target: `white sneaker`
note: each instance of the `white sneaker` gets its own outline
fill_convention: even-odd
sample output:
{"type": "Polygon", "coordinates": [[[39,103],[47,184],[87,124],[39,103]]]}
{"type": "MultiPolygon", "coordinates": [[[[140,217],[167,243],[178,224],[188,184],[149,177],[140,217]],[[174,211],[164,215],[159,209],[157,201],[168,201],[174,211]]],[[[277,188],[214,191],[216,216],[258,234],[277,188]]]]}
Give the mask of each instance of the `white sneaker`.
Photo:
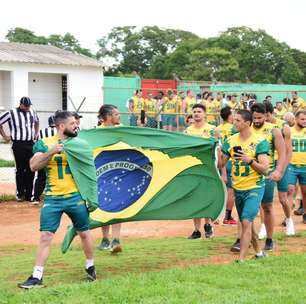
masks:
{"type": "Polygon", "coordinates": [[[30,201],[31,205],[39,205],[41,203],[38,201],[31,201],[31,203],[30,201]]]}
{"type": "Polygon", "coordinates": [[[286,234],[287,236],[291,236],[295,235],[295,230],[293,221],[291,217],[290,218],[286,218],[286,234]]]}
{"type": "Polygon", "coordinates": [[[259,239],[261,240],[266,238],[267,237],[266,228],[264,224],[261,224],[259,233],[258,234],[259,239]]]}

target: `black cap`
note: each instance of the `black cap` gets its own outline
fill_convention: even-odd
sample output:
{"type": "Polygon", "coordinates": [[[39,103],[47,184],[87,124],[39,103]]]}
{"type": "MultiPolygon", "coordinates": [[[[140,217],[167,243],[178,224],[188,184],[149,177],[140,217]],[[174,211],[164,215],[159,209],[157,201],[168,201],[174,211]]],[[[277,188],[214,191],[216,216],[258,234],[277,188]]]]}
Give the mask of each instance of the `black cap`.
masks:
{"type": "Polygon", "coordinates": [[[48,124],[50,127],[55,126],[55,116],[53,115],[49,117],[48,120],[48,124]]]}
{"type": "Polygon", "coordinates": [[[25,97],[25,96],[20,99],[20,104],[22,104],[26,106],[28,106],[32,105],[32,103],[29,97],[25,97]]]}
{"type": "Polygon", "coordinates": [[[78,119],[82,118],[83,116],[77,113],[78,112],[74,112],[72,113],[75,118],[78,119]]]}

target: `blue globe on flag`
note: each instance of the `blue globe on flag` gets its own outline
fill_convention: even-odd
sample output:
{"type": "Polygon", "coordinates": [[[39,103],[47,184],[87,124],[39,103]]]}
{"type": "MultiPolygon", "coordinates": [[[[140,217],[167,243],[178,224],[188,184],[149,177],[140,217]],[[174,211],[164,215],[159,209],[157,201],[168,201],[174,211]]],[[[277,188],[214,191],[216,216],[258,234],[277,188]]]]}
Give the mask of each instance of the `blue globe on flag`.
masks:
{"type": "Polygon", "coordinates": [[[148,157],[137,150],[126,150],[103,151],[95,157],[95,164],[97,176],[99,207],[100,209],[109,212],[118,212],[123,210],[130,206],[140,198],[148,188],[152,178],[153,167],[148,157]]]}

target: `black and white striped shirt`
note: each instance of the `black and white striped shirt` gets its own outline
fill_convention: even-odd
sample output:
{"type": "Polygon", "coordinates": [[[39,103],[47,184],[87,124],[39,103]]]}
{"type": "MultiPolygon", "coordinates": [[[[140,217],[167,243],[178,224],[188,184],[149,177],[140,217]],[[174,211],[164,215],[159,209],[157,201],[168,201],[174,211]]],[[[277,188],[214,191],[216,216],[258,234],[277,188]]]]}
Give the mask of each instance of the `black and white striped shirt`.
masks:
{"type": "Polygon", "coordinates": [[[48,128],[41,129],[39,132],[39,138],[37,139],[41,139],[51,137],[57,134],[57,131],[56,127],[46,127],[48,128]]]}
{"type": "Polygon", "coordinates": [[[7,112],[0,116],[0,125],[2,125],[7,122],[8,122],[10,130],[11,136],[12,141],[31,141],[35,139],[35,130],[34,125],[39,121],[38,117],[36,113],[32,108],[30,111],[26,112],[21,111],[20,108],[15,108],[7,112]]]}

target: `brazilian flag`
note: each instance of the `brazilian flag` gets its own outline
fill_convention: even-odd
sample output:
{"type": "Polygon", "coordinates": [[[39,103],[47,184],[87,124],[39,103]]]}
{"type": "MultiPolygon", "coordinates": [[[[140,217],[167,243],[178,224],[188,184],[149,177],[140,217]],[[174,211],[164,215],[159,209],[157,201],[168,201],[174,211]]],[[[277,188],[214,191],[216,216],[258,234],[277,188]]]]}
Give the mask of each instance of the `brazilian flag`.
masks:
{"type": "MultiPolygon", "coordinates": [[[[70,168],[83,199],[97,207],[90,215],[91,221],[91,228],[122,222],[152,220],[175,220],[197,218],[209,218],[216,219],[223,209],[225,200],[225,189],[215,164],[216,141],[178,133],[147,128],[125,127],[109,127],[81,131],[78,136],[88,142],[90,149],[80,144],[77,138],[65,141],[64,146],[70,168]]],[[[62,251],[66,252],[76,233],[75,228],[69,227],[62,246],[62,251]]]]}

